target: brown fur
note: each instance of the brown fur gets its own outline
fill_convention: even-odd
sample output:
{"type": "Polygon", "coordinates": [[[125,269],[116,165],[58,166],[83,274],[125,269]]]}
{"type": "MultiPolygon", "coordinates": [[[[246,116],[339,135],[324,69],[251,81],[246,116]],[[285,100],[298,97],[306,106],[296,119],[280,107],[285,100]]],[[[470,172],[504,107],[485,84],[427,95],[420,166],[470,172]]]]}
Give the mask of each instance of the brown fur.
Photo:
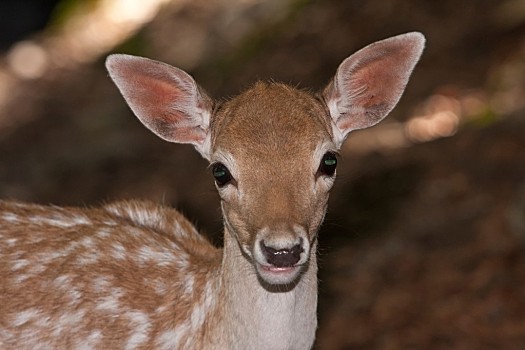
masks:
{"type": "MultiPolygon", "coordinates": [[[[2,279],[0,286],[0,323],[3,342],[1,348],[19,348],[10,340],[32,337],[53,348],[75,348],[80,338],[87,345],[90,334],[97,330],[102,333],[96,344],[103,344],[107,348],[122,348],[126,339],[139,327],[133,313],[151,316],[148,322],[148,339],[140,348],[157,348],[154,341],[163,331],[184,323],[190,318],[192,309],[188,306],[197,303],[206,283],[220,283],[217,268],[220,264],[221,251],[205,241],[185,218],[175,210],[161,207],[147,202],[122,202],[98,209],[86,209],[47,207],[0,201],[0,250],[2,257],[0,268],[2,279]],[[26,310],[35,310],[38,317],[28,317],[24,323],[14,327],[9,325],[26,310]],[[142,257],[140,251],[145,248],[152,254],[167,254],[165,259],[142,257]],[[194,276],[194,287],[188,292],[183,282],[186,276],[194,276]],[[133,212],[148,213],[142,221],[135,219],[133,212]],[[16,265],[25,260],[31,263],[14,270],[16,265]],[[120,252],[112,249],[112,244],[118,244],[124,249],[120,252]],[[59,220],[63,226],[50,225],[51,220],[59,220]],[[64,336],[54,338],[48,337],[55,332],[64,336]],[[75,337],[68,336],[73,330],[75,337]],[[21,275],[27,277],[20,282],[21,275]],[[105,301],[108,305],[100,308],[105,301]]],[[[205,331],[205,326],[200,334],[191,334],[192,343],[197,344],[205,331]]]]}

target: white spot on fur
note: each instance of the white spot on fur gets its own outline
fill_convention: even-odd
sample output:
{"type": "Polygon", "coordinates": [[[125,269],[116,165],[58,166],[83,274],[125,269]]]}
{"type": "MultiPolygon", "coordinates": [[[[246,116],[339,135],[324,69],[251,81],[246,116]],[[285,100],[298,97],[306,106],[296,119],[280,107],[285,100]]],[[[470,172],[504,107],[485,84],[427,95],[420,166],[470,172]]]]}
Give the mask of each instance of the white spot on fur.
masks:
{"type": "Polygon", "coordinates": [[[204,295],[206,307],[208,309],[212,308],[211,307],[215,302],[215,296],[216,296],[214,288],[214,283],[212,280],[208,280],[205,287],[204,291],[205,291],[204,295]]]}
{"type": "Polygon", "coordinates": [[[69,289],[71,286],[72,276],[70,275],[60,275],[54,279],[53,284],[58,288],[64,289],[62,288],[69,289]]]}
{"type": "Polygon", "coordinates": [[[117,298],[111,296],[107,296],[107,297],[102,298],[100,302],[96,305],[96,309],[101,310],[116,312],[120,312],[120,306],[119,302],[117,298]]]}
{"type": "Polygon", "coordinates": [[[95,340],[99,340],[103,335],[101,331],[99,330],[93,330],[88,337],[88,342],[91,342],[95,340]]]}
{"type": "Polygon", "coordinates": [[[194,286],[194,276],[191,274],[186,274],[184,278],[183,286],[184,292],[185,294],[189,295],[193,294],[194,286]]]}
{"type": "Polygon", "coordinates": [[[186,231],[183,230],[180,225],[179,222],[175,221],[173,221],[173,230],[172,228],[175,237],[180,236],[185,237],[183,236],[187,236],[187,235],[186,231]]]}
{"type": "Polygon", "coordinates": [[[2,215],[2,219],[5,221],[12,223],[16,223],[16,222],[20,221],[19,216],[13,213],[7,212],[2,215]]]}
{"type": "Polygon", "coordinates": [[[84,318],[86,311],[82,309],[78,309],[71,312],[66,312],[61,314],[59,318],[54,322],[53,333],[53,337],[59,337],[65,333],[73,333],[80,325],[84,318]]]}
{"type": "Polygon", "coordinates": [[[17,241],[17,239],[15,238],[10,238],[5,241],[8,247],[12,247],[16,245],[17,241]]]}
{"type": "Polygon", "coordinates": [[[63,257],[64,252],[58,251],[53,251],[51,252],[46,252],[37,254],[37,258],[34,260],[39,261],[43,264],[47,264],[51,263],[57,259],[63,257]]]}
{"type": "MultiPolygon", "coordinates": [[[[106,229],[100,229],[97,233],[96,235],[101,238],[108,238],[111,234],[110,230],[106,229]]],[[[103,222],[106,224],[109,224],[105,222],[103,222]]]]}
{"type": "Polygon", "coordinates": [[[57,256],[64,257],[70,256],[73,251],[77,249],[80,244],[79,242],[74,242],[76,241],[69,243],[69,245],[64,249],[60,251],[55,252],[60,255],[57,256]]]}
{"type": "Polygon", "coordinates": [[[177,349],[182,347],[180,343],[183,337],[187,336],[190,329],[189,324],[185,323],[178,327],[173,330],[169,330],[164,332],[156,339],[156,343],[159,349],[177,349]]]}
{"type": "Polygon", "coordinates": [[[197,329],[201,327],[206,320],[207,315],[215,302],[215,299],[212,282],[208,280],[204,289],[203,298],[199,304],[195,304],[190,318],[193,329],[197,329]]]}
{"type": "Polygon", "coordinates": [[[113,244],[111,253],[114,258],[118,260],[122,260],[126,258],[126,249],[122,244],[117,242],[113,244]]]}
{"type": "Polygon", "coordinates": [[[134,206],[124,205],[114,206],[110,206],[106,208],[109,212],[120,217],[127,217],[135,223],[139,225],[147,226],[151,226],[161,220],[161,216],[157,210],[147,210],[147,209],[134,206]]]}
{"type": "Polygon", "coordinates": [[[172,252],[166,250],[162,251],[155,250],[148,246],[142,246],[138,251],[138,262],[143,263],[152,262],[158,265],[164,265],[162,266],[170,265],[176,258],[172,252]]]}
{"type": "Polygon", "coordinates": [[[185,272],[189,267],[189,263],[188,259],[189,259],[187,255],[181,252],[181,253],[176,256],[175,255],[170,263],[174,264],[181,273],[185,273],[185,272]]]}
{"type": "Polygon", "coordinates": [[[88,236],[83,238],[80,244],[84,247],[90,249],[92,249],[94,247],[94,243],[93,238],[92,238],[88,236]]]}
{"type": "Polygon", "coordinates": [[[18,313],[14,316],[14,318],[11,323],[12,326],[16,327],[21,326],[37,318],[41,317],[41,313],[38,309],[32,308],[31,309],[27,309],[18,313]]]}
{"type": "Polygon", "coordinates": [[[12,266],[12,271],[16,271],[21,269],[29,265],[31,263],[26,259],[16,259],[12,266]]]}
{"type": "Polygon", "coordinates": [[[70,305],[78,305],[80,302],[83,295],[82,292],[79,291],[75,289],[69,291],[68,295],[70,299],[70,305]]]}
{"type": "Polygon", "coordinates": [[[93,330],[87,337],[84,341],[77,345],[79,350],[93,350],[101,348],[98,344],[103,336],[101,331],[99,330],[93,330]]]}
{"type": "Polygon", "coordinates": [[[38,235],[32,235],[29,239],[30,243],[36,245],[43,241],[45,238],[45,236],[40,234],[38,235]]]}
{"type": "Polygon", "coordinates": [[[37,264],[31,264],[28,272],[32,275],[39,275],[43,273],[47,269],[45,265],[37,264]]]}
{"type": "Polygon", "coordinates": [[[131,331],[131,335],[126,344],[125,349],[134,349],[148,340],[149,336],[150,322],[148,317],[145,313],[137,311],[129,311],[125,314],[134,328],[131,331]]]}
{"type": "Polygon", "coordinates": [[[103,223],[109,226],[117,226],[118,224],[118,223],[112,220],[104,220],[103,223]]]}
{"type": "Polygon", "coordinates": [[[72,222],[77,225],[91,225],[93,224],[91,220],[88,218],[84,216],[75,216],[77,217],[73,217],[72,222]]]}
{"type": "Polygon", "coordinates": [[[161,295],[165,295],[168,291],[168,287],[166,283],[163,279],[155,279],[155,280],[151,282],[152,281],[146,280],[145,283],[147,285],[152,285],[154,290],[156,294],[161,295]]]}
{"type": "Polygon", "coordinates": [[[96,277],[92,284],[93,287],[95,291],[99,293],[105,291],[106,291],[110,288],[111,284],[110,280],[109,282],[109,277],[105,276],[100,276],[96,277]]]}
{"type": "Polygon", "coordinates": [[[96,309],[101,310],[108,311],[116,313],[120,313],[122,310],[119,299],[124,295],[122,289],[118,288],[113,288],[106,291],[109,293],[107,296],[100,298],[96,306],[96,309]]]}
{"type": "Polygon", "coordinates": [[[92,225],[91,221],[86,218],[81,216],[73,217],[53,217],[53,218],[42,216],[33,216],[28,219],[33,223],[39,225],[47,225],[65,228],[77,226],[82,225],[92,225]]]}
{"type": "Polygon", "coordinates": [[[206,314],[206,310],[202,304],[197,304],[193,306],[193,309],[190,317],[191,323],[193,329],[197,329],[201,327],[203,324],[205,320],[206,314]]]}
{"type": "Polygon", "coordinates": [[[165,306],[160,306],[155,309],[155,313],[160,314],[166,311],[167,309],[167,307],[165,306]]]}
{"type": "Polygon", "coordinates": [[[20,284],[24,282],[32,276],[28,274],[19,274],[15,276],[14,276],[13,280],[14,284],[20,284]]]}
{"type": "Polygon", "coordinates": [[[100,257],[100,256],[97,250],[93,250],[91,251],[82,253],[82,254],[78,256],[77,260],[77,264],[83,266],[97,263],[100,257]]]}

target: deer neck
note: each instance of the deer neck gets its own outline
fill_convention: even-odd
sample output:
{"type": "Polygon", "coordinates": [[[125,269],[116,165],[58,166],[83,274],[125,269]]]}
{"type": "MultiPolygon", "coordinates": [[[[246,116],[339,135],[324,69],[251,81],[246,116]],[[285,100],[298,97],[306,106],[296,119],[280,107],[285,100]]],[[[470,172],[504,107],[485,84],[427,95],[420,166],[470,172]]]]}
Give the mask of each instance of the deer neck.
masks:
{"type": "Polygon", "coordinates": [[[242,252],[235,238],[226,227],[225,231],[223,260],[221,272],[224,302],[223,308],[225,325],[228,330],[229,343],[234,345],[239,349],[307,349],[311,347],[314,340],[317,323],[316,311],[317,305],[317,275],[316,244],[313,245],[311,257],[304,272],[293,286],[266,286],[260,281],[252,264],[242,252]]]}

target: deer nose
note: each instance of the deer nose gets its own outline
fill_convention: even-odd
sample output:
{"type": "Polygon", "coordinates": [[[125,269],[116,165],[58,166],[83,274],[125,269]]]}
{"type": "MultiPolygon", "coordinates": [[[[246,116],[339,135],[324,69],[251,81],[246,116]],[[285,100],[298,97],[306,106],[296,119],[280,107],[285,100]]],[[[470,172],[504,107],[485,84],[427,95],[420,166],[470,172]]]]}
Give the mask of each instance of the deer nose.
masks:
{"type": "Polygon", "coordinates": [[[260,247],[268,263],[276,267],[291,267],[295,265],[300,259],[300,254],[305,251],[302,246],[302,237],[300,243],[290,248],[275,249],[275,248],[266,245],[264,241],[260,241],[260,247]]]}

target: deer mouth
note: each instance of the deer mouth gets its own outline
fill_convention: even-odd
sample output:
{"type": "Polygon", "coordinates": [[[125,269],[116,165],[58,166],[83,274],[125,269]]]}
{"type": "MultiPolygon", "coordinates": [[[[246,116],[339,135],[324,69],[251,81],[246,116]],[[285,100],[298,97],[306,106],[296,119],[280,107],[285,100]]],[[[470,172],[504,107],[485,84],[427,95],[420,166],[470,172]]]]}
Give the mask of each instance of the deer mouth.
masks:
{"type": "Polygon", "coordinates": [[[279,267],[271,265],[263,264],[256,262],[256,269],[260,278],[265,282],[271,285],[284,285],[293,284],[298,278],[302,270],[303,265],[288,266],[284,267],[279,267]]]}
{"type": "Polygon", "coordinates": [[[297,228],[293,235],[286,232],[283,234],[279,235],[266,229],[260,231],[252,249],[254,264],[259,277],[268,284],[275,285],[292,284],[299,279],[303,267],[309,259],[310,251],[310,243],[305,231],[301,228],[297,228]]]}
{"type": "Polygon", "coordinates": [[[296,270],[300,268],[300,266],[280,267],[264,265],[260,265],[260,268],[265,271],[268,272],[275,274],[283,274],[292,273],[296,270]]]}
{"type": "Polygon", "coordinates": [[[281,267],[269,265],[258,264],[259,274],[263,277],[270,277],[273,279],[280,279],[278,280],[285,279],[294,278],[300,272],[302,265],[281,267]]]}

